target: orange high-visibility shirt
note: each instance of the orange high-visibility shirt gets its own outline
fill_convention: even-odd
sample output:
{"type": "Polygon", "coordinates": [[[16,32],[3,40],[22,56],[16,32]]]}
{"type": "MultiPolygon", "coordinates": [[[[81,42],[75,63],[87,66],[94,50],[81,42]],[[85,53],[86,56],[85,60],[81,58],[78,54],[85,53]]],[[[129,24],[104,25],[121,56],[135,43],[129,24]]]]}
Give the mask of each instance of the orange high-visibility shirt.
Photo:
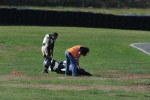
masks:
{"type": "Polygon", "coordinates": [[[76,45],[78,46],[75,46],[66,50],[70,51],[68,52],[71,53],[74,58],[76,58],[78,53],[81,46],[80,45],[76,45]]]}

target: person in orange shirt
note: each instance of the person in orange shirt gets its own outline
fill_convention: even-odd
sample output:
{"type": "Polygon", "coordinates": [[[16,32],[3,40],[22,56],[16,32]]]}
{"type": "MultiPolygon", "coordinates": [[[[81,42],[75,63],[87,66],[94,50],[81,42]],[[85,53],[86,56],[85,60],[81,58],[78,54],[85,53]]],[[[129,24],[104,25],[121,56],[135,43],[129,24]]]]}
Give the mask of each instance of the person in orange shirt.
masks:
{"type": "Polygon", "coordinates": [[[77,67],[80,71],[79,63],[79,59],[81,55],[86,56],[89,51],[89,48],[78,45],[77,45],[73,47],[68,49],[65,51],[66,63],[66,68],[65,75],[69,75],[69,67],[71,64],[72,69],[71,67],[72,71],[72,76],[77,76],[77,67]]]}

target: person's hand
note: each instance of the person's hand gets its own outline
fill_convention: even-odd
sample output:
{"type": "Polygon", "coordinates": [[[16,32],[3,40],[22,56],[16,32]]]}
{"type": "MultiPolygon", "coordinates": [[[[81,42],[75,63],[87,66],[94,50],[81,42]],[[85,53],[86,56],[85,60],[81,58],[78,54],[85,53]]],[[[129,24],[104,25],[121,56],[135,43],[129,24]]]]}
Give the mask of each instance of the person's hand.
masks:
{"type": "Polygon", "coordinates": [[[80,67],[77,65],[78,70],[80,70],[80,67]]]}
{"type": "Polygon", "coordinates": [[[53,51],[51,55],[53,58],[53,51]]]}
{"type": "Polygon", "coordinates": [[[48,55],[44,56],[48,59],[51,57],[48,55]]]}

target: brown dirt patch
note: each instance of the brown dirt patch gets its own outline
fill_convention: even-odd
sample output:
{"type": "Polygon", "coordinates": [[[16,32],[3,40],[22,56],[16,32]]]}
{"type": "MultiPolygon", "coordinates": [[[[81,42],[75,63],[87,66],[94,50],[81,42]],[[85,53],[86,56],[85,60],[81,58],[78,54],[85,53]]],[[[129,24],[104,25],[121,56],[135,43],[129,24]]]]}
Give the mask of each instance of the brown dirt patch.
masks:
{"type": "Polygon", "coordinates": [[[0,84],[2,86],[12,86],[17,87],[17,86],[21,87],[25,87],[40,88],[52,90],[76,90],[80,91],[85,90],[96,89],[109,91],[112,90],[122,90],[130,92],[136,92],[134,91],[141,92],[149,92],[148,88],[149,87],[145,85],[129,86],[111,86],[101,85],[97,85],[91,86],[93,85],[89,86],[79,86],[67,85],[63,85],[47,84],[0,84]]]}
{"type": "MultiPolygon", "coordinates": [[[[74,85],[54,84],[36,84],[16,83],[18,84],[14,83],[15,84],[9,83],[0,83],[0,86],[15,86],[13,87],[18,86],[23,87],[40,88],[52,90],[77,90],[79,91],[92,89],[107,90],[105,91],[114,90],[121,90],[128,91],[132,92],[130,91],[146,92],[150,92],[150,83],[135,84],[128,86],[123,86],[109,85],[111,86],[107,85],[104,85],[100,84],[84,86],[83,85],[79,86],[74,85]]],[[[30,79],[40,79],[44,80],[49,79],[53,79],[58,78],[56,79],[73,80],[77,80],[75,79],[80,80],[84,79],[91,80],[125,80],[146,79],[150,79],[150,75],[146,74],[148,75],[132,74],[125,74],[127,75],[123,75],[118,78],[110,78],[94,77],[73,77],[69,76],[71,77],[61,76],[32,76],[16,75],[1,75],[0,77],[1,81],[10,80],[10,79],[12,80],[27,79],[25,80],[30,79]]]]}

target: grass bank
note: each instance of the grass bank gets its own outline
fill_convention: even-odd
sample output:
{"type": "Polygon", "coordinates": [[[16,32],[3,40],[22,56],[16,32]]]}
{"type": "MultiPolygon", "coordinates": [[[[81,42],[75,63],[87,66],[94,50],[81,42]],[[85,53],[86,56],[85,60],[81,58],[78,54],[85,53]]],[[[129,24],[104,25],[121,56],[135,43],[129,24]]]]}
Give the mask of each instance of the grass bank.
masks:
{"type": "Polygon", "coordinates": [[[149,42],[150,35],[148,31],[122,30],[113,29],[91,28],[64,27],[50,27],[28,26],[0,26],[0,69],[0,90],[1,88],[0,97],[4,100],[20,100],[20,98],[23,100],[29,99],[44,100],[49,100],[47,99],[56,100],[62,99],[68,100],[72,99],[73,100],[92,100],[90,99],[98,100],[100,99],[107,100],[110,98],[113,100],[139,100],[143,99],[148,100],[150,97],[149,93],[150,91],[149,81],[150,75],[150,69],[149,65],[150,60],[148,55],[134,48],[130,47],[130,43],[149,42]],[[54,72],[49,72],[49,75],[42,74],[43,67],[42,66],[43,58],[40,50],[43,38],[48,33],[52,33],[54,32],[58,32],[59,36],[56,42],[54,50],[54,55],[53,59],[59,61],[65,60],[64,53],[66,49],[77,44],[89,47],[91,52],[85,57],[80,57],[80,66],[93,75],[90,77],[83,76],[79,77],[67,77],[62,74],[58,74],[54,72]],[[13,75],[8,74],[14,70],[22,73],[21,74],[13,75]]]}
{"type": "Polygon", "coordinates": [[[145,15],[150,14],[150,8],[143,9],[141,8],[142,9],[138,8],[112,8],[108,9],[102,8],[95,8],[91,7],[85,8],[84,7],[82,8],[78,7],[80,8],[76,7],[60,7],[62,6],[54,7],[41,7],[25,6],[0,6],[0,8],[11,8],[26,9],[35,9],[40,10],[38,9],[43,10],[49,10],[64,11],[73,11],[88,12],[98,13],[109,14],[116,14],[114,15],[120,14],[124,14],[139,15],[145,15]]]}

